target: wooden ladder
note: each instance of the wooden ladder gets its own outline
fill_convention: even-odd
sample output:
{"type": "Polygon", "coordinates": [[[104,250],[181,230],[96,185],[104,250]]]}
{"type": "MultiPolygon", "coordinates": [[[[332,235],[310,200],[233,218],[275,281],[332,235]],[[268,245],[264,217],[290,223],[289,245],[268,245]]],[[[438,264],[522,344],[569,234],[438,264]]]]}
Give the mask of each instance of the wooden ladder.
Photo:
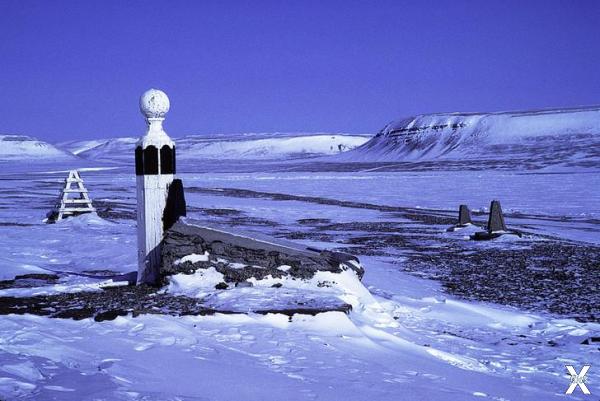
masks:
{"type": "Polygon", "coordinates": [[[86,213],[95,212],[96,210],[93,206],[91,200],[80,176],[78,170],[71,170],[65,182],[65,186],[60,197],[60,203],[57,208],[58,214],[56,218],[56,222],[64,218],[63,217],[86,213]],[[75,188],[71,188],[73,184],[77,184],[75,188]]]}

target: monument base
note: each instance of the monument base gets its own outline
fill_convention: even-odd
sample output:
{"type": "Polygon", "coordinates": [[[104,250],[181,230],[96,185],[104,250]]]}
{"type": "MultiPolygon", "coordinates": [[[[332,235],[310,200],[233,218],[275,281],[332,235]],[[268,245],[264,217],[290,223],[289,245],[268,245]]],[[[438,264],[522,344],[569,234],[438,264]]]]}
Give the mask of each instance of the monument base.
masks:
{"type": "Polygon", "coordinates": [[[317,249],[255,233],[247,233],[213,225],[209,226],[201,222],[185,219],[176,223],[166,232],[162,247],[161,277],[179,273],[191,273],[200,268],[214,267],[218,272],[224,275],[225,282],[233,284],[240,283],[252,278],[260,280],[268,276],[276,278],[289,277],[296,279],[310,279],[319,271],[338,273],[348,270],[354,271],[358,277],[362,278],[364,271],[358,259],[350,254],[317,249]]]}
{"type": "Polygon", "coordinates": [[[513,235],[521,238],[522,234],[518,232],[512,231],[481,231],[477,232],[470,236],[470,239],[480,241],[491,240],[500,237],[504,235],[513,235]]]}

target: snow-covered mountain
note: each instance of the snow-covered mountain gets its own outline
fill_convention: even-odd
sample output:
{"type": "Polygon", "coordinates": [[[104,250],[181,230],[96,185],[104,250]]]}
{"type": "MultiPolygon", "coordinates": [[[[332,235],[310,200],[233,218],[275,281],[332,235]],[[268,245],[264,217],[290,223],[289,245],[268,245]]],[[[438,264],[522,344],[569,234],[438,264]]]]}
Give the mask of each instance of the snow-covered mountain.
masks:
{"type": "Polygon", "coordinates": [[[50,144],[31,137],[19,135],[0,135],[0,161],[14,161],[31,159],[38,160],[53,160],[62,161],[76,159],[73,155],[50,144]]]}
{"type": "Polygon", "coordinates": [[[74,141],[59,143],[56,146],[80,157],[97,161],[118,162],[131,162],[133,152],[138,138],[111,138],[105,139],[74,141]]]}
{"type": "Polygon", "coordinates": [[[354,150],[334,158],[339,161],[417,161],[440,160],[507,160],[538,163],[538,166],[557,164],[585,166],[600,164],[600,107],[595,107],[533,111],[484,113],[449,113],[427,114],[395,121],[389,124],[371,140],[354,150]]]}
{"type": "MultiPolygon", "coordinates": [[[[178,159],[226,159],[271,160],[309,157],[337,154],[358,147],[368,140],[371,136],[319,133],[270,133],[268,134],[246,134],[203,136],[188,136],[176,139],[177,155],[178,159]]],[[[57,145],[83,158],[101,161],[132,162],[132,156],[137,138],[113,138],[102,140],[65,142],[57,145]]]]}
{"type": "Polygon", "coordinates": [[[349,135],[321,133],[291,134],[273,133],[275,134],[254,134],[236,135],[232,137],[208,138],[196,136],[190,136],[182,138],[177,142],[183,158],[208,158],[231,159],[259,159],[263,160],[272,159],[297,158],[337,154],[357,147],[369,140],[370,136],[349,135]]]}

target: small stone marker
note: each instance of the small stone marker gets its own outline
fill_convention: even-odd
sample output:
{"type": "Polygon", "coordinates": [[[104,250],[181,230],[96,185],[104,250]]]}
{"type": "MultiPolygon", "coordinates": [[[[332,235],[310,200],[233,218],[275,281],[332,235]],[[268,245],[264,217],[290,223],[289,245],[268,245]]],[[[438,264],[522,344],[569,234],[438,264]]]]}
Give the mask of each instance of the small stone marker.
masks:
{"type": "Polygon", "coordinates": [[[138,265],[137,283],[155,285],[159,275],[161,259],[161,249],[164,232],[163,217],[165,213],[169,191],[169,187],[172,183],[176,169],[175,144],[163,129],[163,122],[170,107],[169,99],[165,93],[156,89],[150,89],[143,94],[140,99],[140,109],[146,120],[148,126],[146,135],[138,141],[135,151],[135,160],[137,195],[138,265]]]}
{"type": "Polygon", "coordinates": [[[461,226],[465,226],[472,223],[470,210],[467,205],[463,204],[459,206],[459,218],[458,225],[461,226]]]}
{"type": "Polygon", "coordinates": [[[491,203],[487,229],[489,233],[492,232],[507,231],[507,227],[506,227],[501,207],[500,202],[494,199],[491,203]]]}
{"type": "Polygon", "coordinates": [[[463,204],[462,203],[459,207],[459,215],[457,224],[447,229],[448,232],[452,232],[458,230],[458,229],[466,227],[472,224],[471,214],[470,210],[467,205],[463,204]]]}
{"type": "Polygon", "coordinates": [[[58,201],[56,209],[48,214],[47,222],[52,223],[59,221],[66,217],[87,213],[95,212],[96,210],[93,206],[88,194],[88,190],[85,187],[82,179],[77,170],[71,170],[68,176],[65,180],[65,186],[58,201]],[[76,184],[74,188],[71,185],[76,184]]]}
{"type": "Polygon", "coordinates": [[[493,200],[491,203],[490,210],[487,227],[486,231],[477,232],[471,236],[471,239],[478,240],[488,240],[496,238],[501,236],[505,234],[512,234],[521,237],[521,233],[513,231],[509,231],[506,226],[501,206],[499,201],[493,200]]]}

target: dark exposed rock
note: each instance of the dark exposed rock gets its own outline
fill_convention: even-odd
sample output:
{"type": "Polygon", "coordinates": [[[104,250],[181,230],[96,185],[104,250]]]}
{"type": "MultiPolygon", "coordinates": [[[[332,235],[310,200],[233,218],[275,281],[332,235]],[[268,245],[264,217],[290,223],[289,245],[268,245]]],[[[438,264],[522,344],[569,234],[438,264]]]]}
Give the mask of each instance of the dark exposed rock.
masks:
{"type": "Polygon", "coordinates": [[[59,276],[54,274],[46,274],[33,273],[33,274],[18,275],[14,279],[10,280],[6,280],[0,281],[0,289],[13,288],[29,288],[36,287],[44,285],[53,284],[59,279],[59,276]]]}
{"type": "Polygon", "coordinates": [[[252,277],[260,279],[270,275],[274,277],[290,276],[296,278],[309,279],[318,271],[328,271],[339,273],[343,270],[342,264],[355,271],[361,278],[364,272],[357,258],[349,254],[312,249],[277,239],[255,234],[233,233],[226,229],[203,226],[197,223],[178,222],[166,233],[162,248],[162,276],[178,273],[189,273],[198,268],[205,268],[211,265],[225,276],[225,282],[243,282],[252,277]],[[198,262],[194,264],[190,262],[174,263],[188,254],[203,254],[209,252],[210,262],[198,262]],[[219,257],[230,262],[245,264],[244,268],[231,268],[228,263],[218,262],[219,257]],[[277,269],[283,265],[291,267],[285,271],[277,269]]]}
{"type": "Polygon", "coordinates": [[[34,279],[38,280],[42,280],[50,282],[51,281],[56,280],[60,277],[54,274],[36,273],[31,273],[29,274],[19,275],[15,276],[15,280],[34,279]]]}
{"type": "Polygon", "coordinates": [[[307,218],[305,219],[301,219],[297,220],[298,223],[304,225],[326,224],[332,223],[330,219],[318,218],[307,218]]]}
{"type": "MultiPolygon", "coordinates": [[[[391,225],[384,225],[380,222],[361,222],[332,224],[325,226],[316,226],[311,231],[287,233],[291,237],[319,241],[322,237],[321,228],[328,230],[328,242],[338,244],[338,248],[359,255],[386,257],[397,260],[397,267],[419,277],[440,280],[447,291],[455,295],[469,299],[509,305],[535,311],[544,311],[582,321],[600,321],[600,247],[584,243],[575,243],[550,237],[528,235],[515,243],[508,241],[496,246],[479,246],[461,236],[442,234],[439,227],[422,224],[395,223],[394,232],[390,232],[391,225]]],[[[415,219],[423,222],[428,220],[414,213],[415,219]]],[[[536,219],[536,215],[528,215],[526,219],[536,219]]],[[[432,224],[440,225],[437,216],[432,224]]],[[[473,212],[477,217],[485,213],[473,212]]],[[[455,218],[445,223],[456,223],[455,218]]],[[[405,213],[397,217],[408,217],[405,213]]]]}
{"type": "Polygon", "coordinates": [[[224,290],[228,288],[228,284],[224,282],[221,282],[216,285],[215,284],[215,289],[220,290],[224,290]]]}
{"type": "MultiPolygon", "coordinates": [[[[0,297],[0,315],[15,314],[31,314],[56,318],[63,318],[79,320],[93,317],[95,321],[100,322],[131,314],[134,317],[144,314],[161,314],[177,316],[196,315],[211,315],[215,313],[241,313],[233,310],[220,309],[204,306],[202,299],[183,296],[177,296],[162,292],[158,292],[152,286],[137,286],[133,285],[116,287],[101,291],[90,292],[64,293],[26,297],[0,297]]],[[[314,315],[318,313],[330,311],[348,311],[352,308],[340,300],[327,305],[319,304],[309,305],[295,304],[291,303],[289,308],[275,310],[269,309],[243,310],[244,312],[261,314],[274,313],[280,313],[290,316],[297,313],[314,315]]]]}
{"type": "Polygon", "coordinates": [[[69,319],[80,320],[88,318],[93,317],[95,313],[94,309],[85,307],[83,308],[75,308],[63,310],[53,315],[53,317],[69,319]]]}
{"type": "Polygon", "coordinates": [[[94,206],[97,210],[98,216],[105,219],[114,220],[135,220],[137,216],[136,213],[134,204],[105,199],[94,199],[94,206]]]}
{"type": "MultiPolygon", "coordinates": [[[[270,275],[275,278],[282,278],[286,273],[277,269],[270,269],[253,266],[246,266],[242,268],[234,268],[226,263],[216,262],[218,263],[212,265],[219,273],[223,274],[225,282],[232,283],[240,283],[252,278],[259,280],[263,279],[270,275]]],[[[207,264],[199,263],[194,264],[188,263],[191,269],[202,268],[207,264]]]]}
{"type": "Polygon", "coordinates": [[[503,232],[483,231],[479,231],[470,236],[472,240],[480,241],[491,240],[500,237],[506,233],[503,232]]]}
{"type": "Polygon", "coordinates": [[[83,270],[82,273],[85,274],[97,277],[111,277],[120,275],[123,273],[116,272],[112,270],[104,269],[99,269],[97,270],[83,270]]]}
{"type": "Polygon", "coordinates": [[[147,286],[121,286],[94,292],[64,293],[26,297],[0,297],[0,315],[13,313],[18,314],[29,313],[39,315],[62,318],[71,318],[76,320],[93,317],[98,321],[107,320],[130,313],[137,315],[149,313],[159,313],[175,315],[190,314],[209,314],[213,311],[204,307],[199,299],[194,298],[173,296],[165,293],[157,293],[155,288],[147,286]]]}
{"type": "Polygon", "coordinates": [[[597,345],[599,346],[598,349],[600,350],[600,336],[593,336],[588,338],[587,338],[580,343],[583,345],[597,345]]]}
{"type": "Polygon", "coordinates": [[[0,227],[28,227],[36,225],[34,224],[26,223],[16,222],[0,222],[0,227]]]}
{"type": "Polygon", "coordinates": [[[519,246],[472,248],[458,241],[447,243],[441,248],[407,254],[407,258],[402,265],[404,269],[423,277],[440,280],[449,292],[470,299],[510,305],[532,310],[544,310],[557,314],[569,316],[581,321],[598,321],[600,317],[600,247],[556,241],[533,241],[526,245],[521,242],[519,246]]]}
{"type": "MultiPolygon", "coordinates": [[[[296,314],[309,315],[314,316],[325,311],[318,308],[294,308],[290,309],[272,309],[262,310],[255,313],[262,314],[271,314],[269,313],[277,314],[281,314],[286,315],[291,317],[296,314]]],[[[327,309],[327,311],[332,312],[339,312],[348,313],[352,310],[352,306],[348,304],[344,304],[339,306],[327,309]]]]}
{"type": "Polygon", "coordinates": [[[231,217],[228,221],[228,225],[233,226],[239,226],[241,225],[248,226],[275,227],[279,225],[277,222],[270,220],[262,218],[249,216],[237,216],[231,217]]]}
{"type": "Polygon", "coordinates": [[[109,320],[113,320],[119,316],[124,316],[128,315],[128,311],[120,309],[113,309],[115,310],[110,310],[102,312],[99,313],[94,316],[94,320],[98,322],[109,320]]]}
{"type": "Polygon", "coordinates": [[[213,208],[199,208],[199,211],[207,215],[214,216],[237,216],[242,215],[242,211],[235,209],[213,208]]]}

